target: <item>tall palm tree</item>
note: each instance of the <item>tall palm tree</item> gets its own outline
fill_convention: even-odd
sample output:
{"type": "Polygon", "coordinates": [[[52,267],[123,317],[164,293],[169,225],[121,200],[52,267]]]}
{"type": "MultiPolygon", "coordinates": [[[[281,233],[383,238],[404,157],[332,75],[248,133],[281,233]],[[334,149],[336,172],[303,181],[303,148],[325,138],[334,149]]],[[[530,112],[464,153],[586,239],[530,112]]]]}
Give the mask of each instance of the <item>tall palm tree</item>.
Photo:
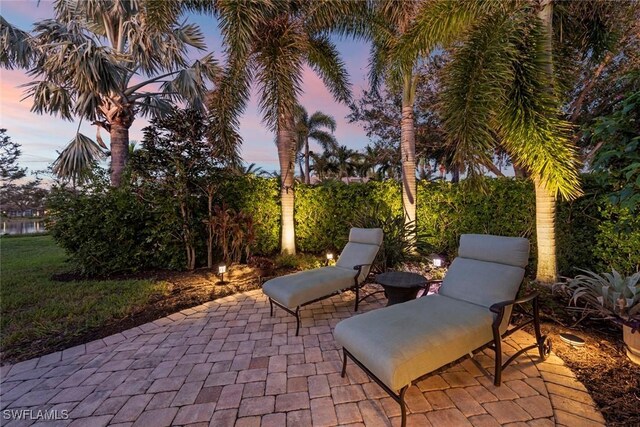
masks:
{"type": "Polygon", "coordinates": [[[355,150],[351,149],[344,145],[339,145],[332,151],[329,154],[333,161],[339,179],[348,178],[354,174],[357,169],[358,163],[358,154],[355,150]]]}
{"type": "Polygon", "coordinates": [[[309,139],[312,139],[319,143],[325,151],[337,148],[337,140],[333,134],[336,128],[336,122],[333,117],[317,110],[313,115],[309,116],[307,111],[303,106],[299,105],[296,109],[296,121],[295,126],[297,137],[297,152],[301,154],[304,162],[304,170],[303,175],[305,184],[310,184],[310,168],[309,139]],[[330,132],[323,130],[327,128],[330,132]]]}
{"type": "MultiPolygon", "coordinates": [[[[32,111],[59,115],[64,119],[71,120],[75,117],[91,122],[98,127],[97,144],[106,149],[99,134],[100,127],[110,133],[111,182],[115,187],[121,184],[123,170],[129,155],[129,129],[138,114],[157,117],[168,113],[173,102],[185,102],[197,107],[202,107],[207,83],[216,81],[221,71],[213,57],[209,55],[189,65],[187,61],[187,51],[191,47],[201,50],[205,49],[204,38],[197,26],[169,21],[161,31],[148,25],[145,8],[150,0],[57,0],[54,5],[56,18],[36,22],[33,34],[21,32],[0,18],[0,33],[12,36],[2,38],[0,64],[7,68],[20,67],[27,68],[34,81],[28,84],[26,94],[33,99],[32,111]]],[[[62,152],[53,168],[58,174],[69,177],[74,176],[103,153],[93,140],[78,133],[67,149],[62,152]],[[75,159],[84,159],[88,161],[78,163],[75,159]]]]}
{"type": "Polygon", "coordinates": [[[322,181],[333,176],[338,173],[338,169],[336,164],[332,156],[328,152],[324,152],[320,154],[312,152],[309,154],[313,161],[311,168],[315,173],[319,180],[322,181]]]}
{"type": "Polygon", "coordinates": [[[371,56],[371,80],[374,91],[383,76],[388,85],[401,91],[402,97],[400,155],[402,167],[402,199],[405,223],[414,223],[416,218],[416,155],[415,142],[416,138],[415,127],[414,108],[418,75],[416,71],[418,64],[418,55],[414,52],[410,55],[399,56],[394,53],[393,49],[410,28],[420,4],[418,0],[374,0],[373,4],[374,16],[371,22],[372,51],[371,56]]]}
{"type": "Polygon", "coordinates": [[[281,252],[295,254],[294,205],[294,168],[297,137],[295,123],[296,107],[301,90],[303,67],[308,66],[318,73],[334,97],[338,101],[347,102],[351,95],[347,80],[348,74],[336,48],[327,34],[332,30],[343,34],[348,31],[364,33],[364,23],[351,18],[359,16],[354,11],[365,6],[357,2],[348,2],[333,0],[321,2],[278,1],[250,2],[237,0],[217,3],[217,13],[228,56],[228,74],[221,80],[220,101],[229,108],[231,118],[237,117],[244,107],[249,96],[249,87],[252,82],[257,84],[260,93],[259,106],[262,112],[264,122],[275,132],[280,166],[281,194],[281,252]]]}
{"type": "MultiPolygon", "coordinates": [[[[552,28],[553,4],[551,0],[496,2],[462,2],[451,0],[437,0],[425,4],[418,13],[413,26],[396,52],[402,56],[431,51],[436,45],[459,41],[445,74],[442,109],[443,121],[449,139],[455,147],[453,162],[466,170],[470,177],[480,175],[482,166],[489,163],[488,155],[498,143],[508,152],[516,166],[527,171],[534,181],[536,192],[536,212],[538,255],[537,280],[544,283],[554,282],[557,277],[555,246],[555,205],[558,194],[569,199],[580,195],[576,150],[570,139],[571,127],[561,116],[561,97],[556,82],[560,80],[554,57],[558,52],[552,47],[560,45],[561,32],[552,28]]],[[[590,25],[580,16],[580,27],[573,30],[583,32],[583,36],[571,35],[582,43],[582,51],[593,49],[588,33],[598,26],[590,25]]],[[[592,13],[591,19],[599,21],[598,13],[592,13]]]]}

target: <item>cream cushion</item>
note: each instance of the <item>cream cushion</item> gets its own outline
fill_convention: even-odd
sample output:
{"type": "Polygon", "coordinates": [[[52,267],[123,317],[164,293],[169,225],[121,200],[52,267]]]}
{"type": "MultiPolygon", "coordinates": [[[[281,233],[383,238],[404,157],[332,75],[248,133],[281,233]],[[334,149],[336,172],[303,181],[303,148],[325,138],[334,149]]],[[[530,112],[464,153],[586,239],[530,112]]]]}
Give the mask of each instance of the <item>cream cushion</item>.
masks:
{"type": "MultiPolygon", "coordinates": [[[[524,275],[524,268],[528,263],[529,246],[528,239],[485,235],[462,235],[460,241],[459,255],[451,264],[438,294],[380,309],[344,320],[337,324],[334,333],[335,339],[387,386],[396,391],[409,384],[415,379],[458,359],[493,340],[492,325],[495,315],[488,308],[496,303],[515,299],[524,275]]],[[[501,333],[506,330],[511,312],[510,307],[500,328],[501,333]]]]}
{"type": "MultiPolygon", "coordinates": [[[[343,250],[335,266],[318,268],[271,279],[263,285],[263,292],[273,300],[288,308],[292,309],[309,302],[331,294],[337,291],[353,287],[355,283],[355,278],[357,271],[353,268],[358,265],[373,263],[383,240],[383,230],[378,228],[371,229],[357,228],[351,228],[349,236],[349,241],[343,250]]],[[[370,265],[361,270],[358,282],[359,284],[368,276],[370,265]]]]}
{"type": "Polygon", "coordinates": [[[459,257],[475,259],[477,260],[509,265],[523,268],[527,266],[529,255],[529,242],[526,238],[476,234],[463,234],[460,239],[460,243],[458,253],[459,257]]]}
{"type": "Polygon", "coordinates": [[[489,308],[493,304],[504,301],[513,300],[517,293],[524,276],[524,269],[519,267],[458,257],[452,263],[443,281],[439,294],[469,302],[489,308]]]}
{"type": "Polygon", "coordinates": [[[494,316],[490,311],[480,306],[440,295],[431,295],[419,299],[354,316],[338,323],[333,334],[336,341],[367,367],[370,371],[392,390],[397,391],[415,379],[461,357],[493,339],[491,326],[494,316]]]}
{"type": "Polygon", "coordinates": [[[336,291],[354,286],[354,279],[357,271],[350,269],[329,266],[300,272],[275,278],[268,281],[263,285],[263,292],[268,296],[279,303],[291,309],[294,309],[301,305],[332,293],[336,291]]]}

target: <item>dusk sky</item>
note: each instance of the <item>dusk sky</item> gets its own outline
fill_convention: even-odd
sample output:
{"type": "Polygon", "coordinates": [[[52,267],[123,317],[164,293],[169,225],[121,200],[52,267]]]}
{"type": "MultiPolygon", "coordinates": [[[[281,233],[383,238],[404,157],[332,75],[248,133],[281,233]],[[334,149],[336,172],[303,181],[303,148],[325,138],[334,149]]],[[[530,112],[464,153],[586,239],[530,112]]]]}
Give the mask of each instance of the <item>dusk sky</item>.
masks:
{"type": "MultiPolygon", "coordinates": [[[[27,166],[31,171],[45,169],[57,156],[57,151],[61,151],[75,134],[79,122],[69,122],[53,116],[30,113],[31,99],[22,100],[24,89],[19,86],[31,81],[24,70],[12,70],[0,69],[0,127],[5,128],[13,141],[21,144],[23,153],[19,161],[21,166],[27,166]]],[[[356,149],[362,148],[369,142],[360,124],[349,124],[345,117],[349,112],[348,107],[333,100],[330,94],[318,76],[307,68],[304,74],[303,93],[299,102],[311,113],[319,110],[334,116],[337,122],[336,136],[340,144],[356,149]]],[[[240,123],[240,132],[243,138],[242,155],[245,162],[255,163],[269,172],[278,169],[277,155],[273,134],[262,124],[257,105],[257,98],[254,94],[240,123]]],[[[23,30],[31,30],[35,21],[54,17],[51,0],[0,0],[0,13],[7,21],[23,30]]],[[[335,40],[350,75],[354,97],[358,97],[367,86],[366,78],[369,47],[364,43],[347,40],[335,40]]],[[[214,18],[202,15],[188,15],[186,20],[198,24],[206,37],[207,46],[219,61],[223,60],[221,52],[221,38],[214,18]]],[[[130,140],[142,140],[142,129],[148,124],[144,118],[138,117],[130,130],[130,140]]],[[[96,127],[83,123],[80,132],[95,139],[96,127]]],[[[193,57],[204,56],[205,52],[197,54],[193,57]]],[[[102,138],[109,139],[103,130],[102,138]]],[[[312,142],[312,150],[317,148],[312,142]]]]}

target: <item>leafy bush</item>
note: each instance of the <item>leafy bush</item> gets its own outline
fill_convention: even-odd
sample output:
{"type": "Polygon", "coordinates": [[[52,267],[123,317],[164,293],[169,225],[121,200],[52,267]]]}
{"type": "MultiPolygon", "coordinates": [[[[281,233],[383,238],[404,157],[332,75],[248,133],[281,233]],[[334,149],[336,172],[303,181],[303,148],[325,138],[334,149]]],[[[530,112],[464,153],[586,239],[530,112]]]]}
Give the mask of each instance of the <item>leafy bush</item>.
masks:
{"type": "Polygon", "coordinates": [[[447,182],[431,182],[421,181],[418,186],[417,199],[417,215],[418,229],[426,239],[425,244],[438,253],[444,254],[449,260],[456,256],[460,235],[466,233],[490,234],[527,237],[531,240],[530,271],[535,271],[535,201],[532,182],[525,180],[519,180],[507,178],[485,179],[481,189],[471,188],[462,183],[454,184],[447,182]]]}
{"type": "Polygon", "coordinates": [[[231,208],[252,218],[255,237],[255,244],[253,251],[260,255],[273,254],[280,246],[280,218],[279,185],[278,180],[249,175],[228,177],[220,184],[216,200],[218,204],[224,202],[231,208]]]}
{"type": "Polygon", "coordinates": [[[87,275],[99,275],[117,272],[135,271],[146,268],[180,268],[184,263],[184,255],[178,242],[170,238],[172,230],[166,228],[166,222],[158,221],[159,217],[156,212],[150,211],[142,200],[134,196],[129,189],[94,188],[92,192],[84,192],[78,193],[63,187],[53,188],[48,199],[48,228],[59,245],[63,247],[80,273],[87,275]]]}
{"type": "Polygon", "coordinates": [[[307,270],[317,268],[324,266],[324,258],[311,254],[299,253],[295,255],[290,254],[278,254],[275,258],[275,266],[279,268],[292,268],[298,270],[307,270]]]}
{"type": "Polygon", "coordinates": [[[372,208],[367,209],[356,220],[353,224],[354,227],[367,228],[382,228],[384,235],[383,244],[376,258],[375,266],[383,271],[389,269],[396,268],[402,263],[416,258],[429,252],[430,248],[425,243],[426,240],[423,232],[418,232],[415,222],[409,224],[405,224],[405,220],[403,215],[394,215],[388,207],[384,205],[378,205],[372,208]]]}
{"type": "Polygon", "coordinates": [[[356,183],[347,185],[339,181],[328,181],[316,186],[310,186],[300,185],[296,187],[295,212],[295,221],[296,243],[299,250],[307,252],[335,251],[342,249],[347,242],[351,225],[366,211],[377,205],[383,206],[395,215],[401,214],[400,201],[400,187],[398,183],[392,182],[370,182],[366,184],[356,183]]]}
{"type": "MultiPolygon", "coordinates": [[[[150,186],[142,186],[113,189],[104,181],[84,191],[74,192],[67,189],[56,188],[49,199],[50,230],[81,270],[89,275],[149,268],[183,268],[186,263],[182,226],[184,222],[172,193],[150,186]]],[[[426,251],[441,253],[451,260],[456,254],[460,233],[485,233],[528,237],[532,242],[529,272],[535,271],[535,198],[531,181],[501,178],[486,179],[482,191],[461,184],[420,182],[418,186],[417,222],[418,242],[426,251]]],[[[351,225],[386,226],[385,255],[391,265],[396,263],[404,249],[389,240],[400,243],[403,225],[399,184],[391,181],[349,185],[334,181],[315,186],[297,185],[295,212],[297,249],[303,252],[316,253],[337,252],[345,246],[351,225]]],[[[608,196],[611,187],[602,184],[596,174],[584,175],[584,196],[574,201],[559,203],[557,219],[557,249],[559,269],[562,274],[573,275],[577,268],[600,270],[614,268],[624,274],[632,274],[640,268],[640,218],[629,210],[613,204],[608,196]]],[[[276,253],[280,243],[280,211],[277,179],[223,174],[205,177],[216,188],[213,203],[219,207],[223,202],[234,212],[252,219],[255,238],[252,253],[259,256],[276,253]]],[[[197,190],[192,196],[193,239],[197,266],[207,265],[207,197],[197,190]]],[[[224,255],[218,246],[214,257],[219,260],[224,255]]],[[[296,260],[291,267],[298,268],[296,260]]]]}

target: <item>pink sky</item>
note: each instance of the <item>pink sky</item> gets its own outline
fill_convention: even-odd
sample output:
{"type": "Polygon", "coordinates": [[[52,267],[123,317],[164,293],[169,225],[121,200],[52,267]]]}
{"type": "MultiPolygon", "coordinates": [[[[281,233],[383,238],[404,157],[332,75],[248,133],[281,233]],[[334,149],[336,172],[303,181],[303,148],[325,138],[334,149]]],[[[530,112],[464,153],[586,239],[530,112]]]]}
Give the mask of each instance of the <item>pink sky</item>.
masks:
{"type": "MultiPolygon", "coordinates": [[[[21,144],[23,154],[19,162],[31,170],[41,170],[46,168],[73,137],[79,122],[69,122],[53,116],[30,113],[32,103],[30,99],[23,100],[23,88],[18,87],[31,81],[24,70],[10,70],[0,69],[0,127],[5,128],[13,141],[21,144]]],[[[369,141],[359,124],[349,124],[345,117],[349,112],[348,107],[333,100],[319,77],[309,69],[304,69],[303,92],[300,101],[310,113],[320,110],[335,117],[337,123],[336,136],[340,144],[356,149],[364,147],[369,141]]],[[[273,134],[262,123],[257,104],[257,98],[254,94],[240,123],[240,131],[244,141],[241,152],[246,163],[255,163],[268,171],[276,170],[278,166],[273,134]]],[[[0,0],[0,13],[6,20],[24,30],[30,30],[33,23],[39,20],[53,17],[51,1],[41,0],[38,6],[37,0],[0,0]]],[[[338,47],[350,73],[353,93],[357,98],[367,86],[366,80],[368,53],[368,46],[361,42],[337,41],[338,47]]],[[[188,19],[200,25],[206,37],[208,48],[213,50],[216,57],[220,59],[220,37],[211,18],[204,16],[193,16],[188,19]]],[[[144,118],[138,117],[130,130],[130,140],[142,140],[142,129],[148,124],[144,118]]],[[[95,138],[95,127],[85,123],[81,127],[81,132],[90,137],[95,138]]],[[[103,131],[103,139],[109,140],[103,131]]],[[[312,144],[312,149],[320,149],[312,144]]]]}

